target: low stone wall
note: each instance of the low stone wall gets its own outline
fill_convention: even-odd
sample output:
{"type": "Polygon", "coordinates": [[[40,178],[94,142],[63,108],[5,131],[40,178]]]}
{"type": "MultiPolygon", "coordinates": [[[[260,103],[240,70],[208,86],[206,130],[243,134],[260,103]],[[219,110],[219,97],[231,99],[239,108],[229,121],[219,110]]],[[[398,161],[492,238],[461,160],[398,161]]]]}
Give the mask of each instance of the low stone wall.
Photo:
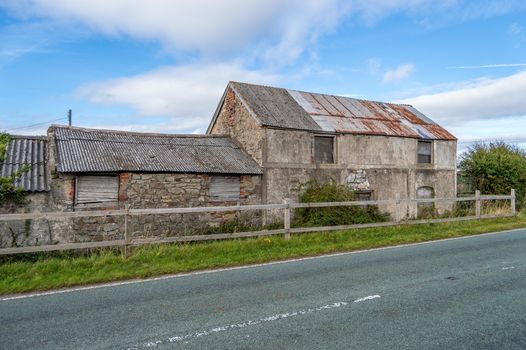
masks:
{"type": "MultiPolygon", "coordinates": [[[[8,221],[0,222],[0,248],[10,247],[52,244],[56,243],[53,237],[53,227],[49,222],[42,220],[17,220],[15,221],[8,221]]],[[[51,206],[50,195],[46,192],[34,193],[27,195],[25,204],[21,204],[7,203],[0,206],[0,213],[26,213],[47,211],[45,210],[51,206]]]]}

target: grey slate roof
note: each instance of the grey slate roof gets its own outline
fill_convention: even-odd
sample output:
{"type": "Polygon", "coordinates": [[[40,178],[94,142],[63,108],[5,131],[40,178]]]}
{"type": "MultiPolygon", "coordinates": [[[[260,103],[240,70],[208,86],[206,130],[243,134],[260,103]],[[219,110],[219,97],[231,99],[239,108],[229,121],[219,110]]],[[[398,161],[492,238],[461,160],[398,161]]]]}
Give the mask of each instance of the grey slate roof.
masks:
{"type": "MultiPolygon", "coordinates": [[[[307,92],[236,82],[230,82],[226,90],[232,89],[245,105],[261,126],[321,132],[367,135],[377,135],[406,137],[423,139],[456,140],[453,135],[410,105],[397,104],[363,100],[346,97],[307,92]]],[[[210,132],[217,118],[219,107],[207,131],[210,132]]]]}
{"type": "Polygon", "coordinates": [[[137,133],[120,131],[89,129],[73,127],[53,126],[56,148],[57,171],[65,173],[133,172],[158,172],[236,174],[262,174],[262,170],[256,162],[230,139],[226,137],[137,133]]]}
{"type": "Polygon", "coordinates": [[[48,145],[47,138],[43,136],[11,136],[12,138],[7,147],[6,152],[6,156],[3,162],[0,162],[0,176],[5,177],[10,176],[19,171],[22,166],[29,165],[30,169],[15,180],[15,185],[22,188],[26,191],[31,192],[50,191],[49,179],[47,171],[47,149],[48,145]]]}

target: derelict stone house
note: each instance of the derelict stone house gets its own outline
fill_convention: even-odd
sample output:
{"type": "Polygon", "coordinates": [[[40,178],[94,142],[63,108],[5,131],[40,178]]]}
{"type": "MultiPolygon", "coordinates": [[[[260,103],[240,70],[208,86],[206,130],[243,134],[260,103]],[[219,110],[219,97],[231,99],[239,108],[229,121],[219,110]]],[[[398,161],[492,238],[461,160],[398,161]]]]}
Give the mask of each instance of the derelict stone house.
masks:
{"type": "MultiPolygon", "coordinates": [[[[40,148],[28,146],[20,153],[20,138],[14,138],[8,146],[6,162],[2,165],[6,175],[13,173],[8,168],[18,156],[17,164],[31,164],[31,170],[19,179],[28,193],[29,203],[23,207],[5,206],[2,212],[106,210],[128,207],[133,208],[150,208],[253,204],[261,202],[261,169],[256,162],[228,137],[208,135],[181,135],[151,134],[55,126],[48,129],[48,138],[37,138],[40,148]]],[[[35,220],[29,223],[10,222],[4,223],[1,246],[87,241],[122,238],[123,232],[122,217],[107,216],[78,218],[48,222],[43,220],[35,220]]],[[[222,213],[147,215],[130,218],[128,226],[131,235],[169,235],[182,234],[201,225],[220,223],[235,217],[235,213],[222,213]]]]}
{"type": "MultiPolygon", "coordinates": [[[[312,180],[325,182],[330,180],[347,185],[356,190],[360,199],[394,199],[397,193],[403,198],[456,197],[456,138],[447,131],[411,106],[362,100],[357,99],[234,82],[229,82],[207,131],[209,135],[217,134],[228,135],[237,141],[263,168],[262,199],[264,203],[280,203],[285,198],[297,199],[300,185],[312,180]]],[[[404,215],[416,216],[417,205],[407,205],[404,215]]],[[[384,205],[380,208],[394,214],[394,206],[384,205]]]]}
{"type": "MultiPolygon", "coordinates": [[[[106,210],[132,208],[185,207],[242,204],[281,203],[286,197],[296,201],[302,185],[312,180],[323,182],[332,181],[347,185],[357,192],[359,199],[394,199],[397,194],[404,198],[452,197],[456,196],[456,138],[448,132],[411,106],[370,101],[234,82],[229,82],[205,135],[180,135],[140,133],[59,126],[51,126],[46,137],[14,137],[9,143],[5,160],[0,164],[3,176],[9,176],[26,163],[31,167],[16,183],[28,193],[28,204],[21,206],[6,204],[0,207],[0,213],[26,212],[106,210]]],[[[116,239],[123,237],[123,216],[73,217],[60,220],[37,220],[0,222],[0,247],[116,239]]],[[[146,215],[129,217],[128,232],[133,236],[168,236],[185,234],[203,226],[214,225],[233,219],[238,214],[231,212],[218,213],[146,215]]],[[[411,217],[417,215],[417,205],[407,204],[402,215],[411,217]]],[[[396,214],[395,205],[380,205],[381,210],[396,214]]],[[[260,213],[248,220],[261,220],[260,213]]],[[[439,211],[448,207],[438,206],[439,211]]]]}

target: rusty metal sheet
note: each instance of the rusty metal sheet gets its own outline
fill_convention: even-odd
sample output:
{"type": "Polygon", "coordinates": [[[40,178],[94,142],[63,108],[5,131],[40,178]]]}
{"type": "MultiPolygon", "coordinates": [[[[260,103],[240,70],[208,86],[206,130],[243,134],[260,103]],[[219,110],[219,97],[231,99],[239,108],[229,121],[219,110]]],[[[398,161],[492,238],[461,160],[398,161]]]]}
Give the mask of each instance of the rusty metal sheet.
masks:
{"type": "Polygon", "coordinates": [[[263,126],[308,130],[360,134],[358,133],[392,136],[434,139],[455,140],[454,136],[410,105],[404,105],[356,99],[347,97],[329,95],[240,83],[231,83],[237,90],[242,91],[247,104],[263,126]]]}
{"type": "Polygon", "coordinates": [[[457,140],[457,138],[450,133],[448,131],[436,124],[426,124],[428,125],[423,125],[421,126],[427,130],[427,131],[433,135],[432,139],[449,140],[457,140]]]}

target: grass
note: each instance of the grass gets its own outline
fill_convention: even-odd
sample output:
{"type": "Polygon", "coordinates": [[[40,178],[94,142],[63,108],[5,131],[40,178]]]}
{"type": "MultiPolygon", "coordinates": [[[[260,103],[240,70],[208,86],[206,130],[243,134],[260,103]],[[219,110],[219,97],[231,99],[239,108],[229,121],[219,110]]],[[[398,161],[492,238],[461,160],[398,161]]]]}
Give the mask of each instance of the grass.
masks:
{"type": "Polygon", "coordinates": [[[526,227],[526,211],[516,217],[447,223],[349,230],[326,233],[318,233],[295,235],[288,242],[279,236],[235,240],[147,246],[136,249],[130,257],[124,259],[118,251],[101,251],[82,256],[71,252],[52,255],[33,255],[4,258],[0,264],[0,295],[106,282],[207,269],[258,263],[331,253],[357,250],[471,235],[495,231],[526,227]]]}

